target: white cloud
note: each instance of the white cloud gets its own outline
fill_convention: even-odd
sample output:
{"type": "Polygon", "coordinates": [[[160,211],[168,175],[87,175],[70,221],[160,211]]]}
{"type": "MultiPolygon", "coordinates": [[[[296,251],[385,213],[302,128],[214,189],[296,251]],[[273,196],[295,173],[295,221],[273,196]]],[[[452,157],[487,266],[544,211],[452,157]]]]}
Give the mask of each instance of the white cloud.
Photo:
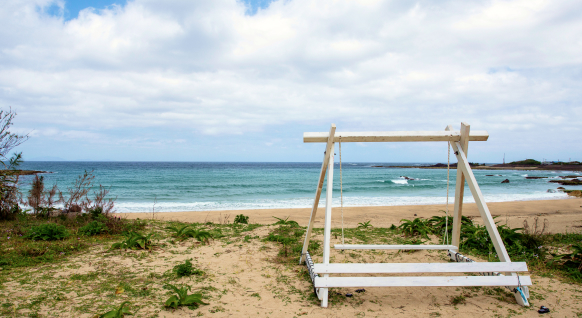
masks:
{"type": "Polygon", "coordinates": [[[154,129],[176,139],[223,135],[240,135],[262,132],[266,138],[258,143],[274,147],[273,137],[286,138],[280,127],[315,127],[308,130],[326,130],[332,120],[348,130],[399,130],[442,129],[446,124],[467,121],[476,129],[488,129],[491,133],[520,139],[517,131],[539,137],[540,142],[551,142],[544,130],[554,130],[554,137],[577,143],[580,137],[558,135],[559,130],[577,131],[577,124],[568,114],[582,115],[580,74],[582,59],[582,21],[578,19],[582,6],[568,1],[486,1],[480,2],[446,1],[407,3],[388,1],[277,1],[250,17],[241,1],[229,0],[196,2],[139,0],[129,1],[125,7],[113,6],[105,10],[85,9],[75,19],[68,21],[47,14],[43,8],[65,2],[10,0],[0,8],[0,105],[17,109],[21,125],[40,131],[61,131],[57,134],[39,134],[49,142],[52,136],[66,137],[65,130],[78,137],[129,140],[115,134],[118,129],[138,131],[154,129]]]}

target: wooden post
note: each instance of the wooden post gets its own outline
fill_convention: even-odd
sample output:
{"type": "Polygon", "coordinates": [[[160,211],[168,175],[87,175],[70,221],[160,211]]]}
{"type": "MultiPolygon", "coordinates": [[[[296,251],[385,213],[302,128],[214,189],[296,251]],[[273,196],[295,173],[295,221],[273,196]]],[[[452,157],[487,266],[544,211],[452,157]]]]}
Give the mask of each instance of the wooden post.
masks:
{"type": "Polygon", "coordinates": [[[305,253],[307,252],[308,247],[313,226],[318,207],[319,202],[325,177],[328,166],[329,161],[329,157],[333,154],[333,139],[335,134],[336,126],[335,124],[331,124],[328,140],[325,151],[319,179],[312,210],[309,223],[307,229],[305,238],[302,250],[302,253],[300,257],[299,264],[303,262],[305,253]]]}
{"type": "MultiPolygon", "coordinates": [[[[330,254],[331,225],[332,203],[333,181],[334,160],[333,147],[332,147],[329,158],[327,179],[326,198],[326,209],[324,231],[323,254],[323,264],[329,264],[330,254]]],[[[328,307],[328,288],[320,289],[321,301],[321,307],[328,307]]],[[[324,277],[329,277],[329,274],[324,274],[324,277]]]]}
{"type": "MultiPolygon", "coordinates": [[[[458,162],[456,171],[457,175],[456,180],[455,194],[454,211],[453,217],[452,240],[451,245],[455,246],[454,250],[458,252],[460,243],[460,233],[462,221],[462,214],[464,191],[465,181],[465,177],[461,169],[458,168],[459,164],[458,162]]],[[[461,123],[461,136],[460,143],[462,150],[467,155],[470,130],[470,126],[465,123],[461,123]]],[[[446,128],[450,131],[450,126],[446,128]]]]}

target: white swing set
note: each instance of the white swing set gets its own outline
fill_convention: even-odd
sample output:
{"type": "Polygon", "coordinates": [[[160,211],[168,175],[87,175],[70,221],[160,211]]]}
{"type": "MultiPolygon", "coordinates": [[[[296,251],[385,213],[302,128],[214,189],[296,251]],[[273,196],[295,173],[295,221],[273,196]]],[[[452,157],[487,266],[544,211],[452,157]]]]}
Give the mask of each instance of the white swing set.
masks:
{"type": "MultiPolygon", "coordinates": [[[[378,287],[431,286],[435,287],[474,286],[505,286],[513,293],[518,304],[529,307],[529,292],[527,286],[532,284],[529,276],[520,276],[517,272],[528,272],[526,262],[511,262],[509,256],[467,160],[468,141],[486,141],[489,136],[487,131],[477,131],[471,132],[468,124],[462,122],[460,131],[454,131],[450,125],[443,131],[347,132],[336,132],[336,126],[332,124],[329,133],[321,132],[304,132],[304,143],[327,143],[309,223],[306,233],[299,264],[305,261],[316,293],[321,302],[322,307],[328,307],[328,288],[339,287],[378,287]],[[341,178],[341,142],[420,142],[422,141],[437,141],[448,142],[458,160],[453,219],[452,240],[451,245],[355,245],[343,244],[343,179],[341,204],[342,210],[342,244],[334,244],[335,249],[411,250],[415,249],[430,250],[447,250],[452,263],[330,263],[330,248],[334,155],[335,141],[340,143],[340,180],[341,178]],[[465,180],[470,189],[499,259],[499,262],[484,262],[478,263],[459,253],[460,234],[465,180]],[[314,263],[308,251],[310,239],[325,178],[327,172],[326,202],[323,249],[323,263],[314,263]],[[423,273],[477,273],[482,276],[400,276],[369,277],[329,276],[336,274],[421,274],[423,273]]],[[[447,217],[446,224],[448,224],[448,176],[447,179],[447,217]]],[[[447,236],[443,242],[448,243],[447,236]]]]}

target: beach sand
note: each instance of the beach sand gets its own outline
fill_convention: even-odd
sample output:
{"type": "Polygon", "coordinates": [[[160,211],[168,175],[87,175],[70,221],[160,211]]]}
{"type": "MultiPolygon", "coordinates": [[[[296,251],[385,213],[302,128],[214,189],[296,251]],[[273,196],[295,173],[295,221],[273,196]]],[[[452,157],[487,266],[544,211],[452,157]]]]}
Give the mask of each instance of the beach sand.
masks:
{"type": "MultiPolygon", "coordinates": [[[[528,270],[533,283],[530,289],[532,307],[517,306],[513,296],[504,288],[482,287],[463,288],[451,287],[388,287],[368,288],[362,293],[356,293],[354,288],[332,288],[329,308],[321,308],[313,293],[313,287],[303,265],[278,262],[279,243],[268,242],[263,239],[277,226],[263,226],[228,239],[217,239],[204,246],[192,239],[175,242],[164,229],[167,224],[160,222],[151,222],[148,230],[157,231],[162,237],[153,251],[131,250],[110,250],[108,245],[95,245],[86,253],[72,257],[65,262],[45,265],[35,274],[26,269],[13,272],[2,285],[9,292],[6,301],[23,294],[30,300],[48,293],[66,299],[56,308],[50,306],[50,302],[41,306],[40,317],[73,317],[90,318],[96,315],[91,305],[106,302],[118,305],[123,301],[130,301],[135,317],[301,317],[502,317],[538,317],[537,309],[543,304],[552,311],[547,317],[580,317],[582,313],[582,285],[569,282],[533,267],[528,270]],[[169,296],[163,286],[167,282],[192,286],[192,292],[203,290],[209,295],[208,304],[194,310],[183,307],[176,310],[165,309],[162,304],[169,296]],[[202,278],[192,277],[170,278],[173,267],[188,259],[207,274],[202,278]],[[117,293],[117,282],[131,282],[126,292],[117,293]],[[23,279],[25,275],[42,275],[51,279],[23,279]],[[347,298],[345,293],[352,293],[353,297],[347,298]],[[87,292],[96,288],[97,294],[87,292]],[[138,298],[137,292],[145,294],[138,298]]],[[[526,219],[531,225],[537,216],[541,224],[547,219],[549,232],[582,232],[582,199],[572,198],[560,200],[505,202],[488,204],[492,214],[503,224],[507,222],[512,227],[521,227],[526,219]]],[[[275,220],[271,217],[289,218],[304,226],[308,223],[310,209],[277,209],[234,211],[144,213],[125,213],[122,217],[193,222],[231,223],[237,214],[246,214],[252,223],[272,224],[275,220]]],[[[344,222],[347,227],[356,227],[358,223],[370,220],[374,227],[386,227],[399,222],[403,218],[426,217],[442,214],[443,205],[383,207],[352,207],[344,209],[344,222]]],[[[374,250],[342,251],[331,248],[331,261],[341,263],[442,263],[449,262],[445,251],[425,250],[415,252],[374,250]]],[[[475,204],[464,204],[464,215],[472,216],[476,222],[481,222],[475,204]]],[[[334,228],[341,228],[341,210],[336,208],[333,212],[334,228]]],[[[322,228],[324,209],[319,209],[317,217],[316,227],[322,228]]],[[[313,240],[322,241],[322,230],[315,230],[313,240]]],[[[321,250],[312,256],[316,263],[322,262],[321,250]]],[[[332,244],[340,243],[341,237],[331,235],[332,244]]],[[[488,260],[471,255],[467,255],[480,262],[488,260]]],[[[453,275],[437,273],[423,276],[453,275]]],[[[434,236],[431,244],[437,244],[434,236]]]]}
{"type": "MultiPolygon", "coordinates": [[[[527,308],[517,305],[512,295],[505,293],[505,289],[483,288],[427,287],[367,288],[365,293],[356,294],[353,288],[333,288],[329,308],[320,308],[317,301],[308,299],[313,292],[311,284],[307,279],[297,277],[302,266],[281,265],[274,261],[278,248],[273,242],[272,247],[265,249],[260,241],[237,245],[214,244],[197,249],[195,260],[197,266],[215,274],[214,285],[226,291],[217,308],[225,312],[210,313],[209,308],[200,309],[207,315],[222,317],[297,317],[305,315],[319,317],[465,317],[470,315],[488,317],[508,317],[513,315],[538,316],[537,310],[542,304],[553,310],[549,317],[574,317],[582,312],[582,304],[578,301],[582,295],[582,288],[578,285],[563,282],[557,278],[540,276],[530,272],[534,285],[530,287],[532,307],[527,308]],[[463,304],[453,304],[454,297],[465,299],[463,304]],[[345,298],[345,293],[354,293],[354,298],[345,298]]],[[[489,203],[488,208],[501,224],[508,224],[512,227],[522,227],[525,219],[531,224],[538,216],[540,225],[547,219],[549,232],[582,232],[582,199],[569,198],[560,200],[528,201],[489,203]]],[[[294,220],[304,227],[309,221],[310,209],[271,209],[267,210],[240,210],[200,212],[126,213],[122,217],[195,222],[231,223],[237,214],[249,215],[251,223],[272,224],[275,220],[273,216],[294,220]]],[[[378,227],[387,227],[393,224],[398,225],[403,218],[427,217],[443,215],[444,205],[414,205],[410,206],[371,207],[354,207],[344,208],[344,222],[346,227],[356,227],[358,223],[370,220],[372,225],[378,227]]],[[[420,251],[411,253],[396,251],[358,251],[343,253],[332,248],[331,254],[332,262],[394,262],[403,263],[426,262],[448,262],[445,251],[420,251]]],[[[190,256],[164,255],[165,259],[155,262],[161,272],[190,256]]],[[[464,215],[474,217],[474,221],[480,222],[479,213],[475,204],[464,204],[464,215]]],[[[185,308],[172,312],[163,312],[164,317],[194,316],[193,312],[185,308]]],[[[333,228],[341,228],[341,212],[339,208],[333,208],[333,228]]],[[[256,229],[248,235],[264,237],[271,230],[271,226],[256,229]]],[[[325,208],[319,208],[314,226],[322,228],[325,208]]],[[[315,262],[322,262],[322,255],[312,255],[315,262]]],[[[338,244],[340,239],[332,236],[332,244],[338,244]]],[[[319,233],[312,238],[321,241],[323,236],[319,233]]],[[[487,260],[471,256],[478,261],[487,260]]],[[[364,276],[379,276],[371,274],[364,276]]]]}
{"type": "MultiPolygon", "coordinates": [[[[582,227],[582,198],[568,198],[567,199],[527,201],[493,202],[487,204],[492,215],[499,216],[496,220],[511,227],[523,227],[523,221],[538,216],[540,221],[548,218],[549,231],[553,233],[578,232],[582,227]]],[[[296,221],[302,226],[307,226],[311,211],[310,207],[299,209],[267,209],[211,211],[136,213],[118,213],[118,215],[131,219],[148,219],[169,220],[185,222],[197,222],[232,223],[236,215],[243,214],[250,217],[249,223],[272,224],[277,220],[272,217],[285,218],[296,221]]],[[[344,227],[357,227],[359,222],[371,221],[372,226],[381,227],[388,227],[393,224],[399,225],[401,219],[413,219],[417,217],[429,218],[435,215],[445,215],[446,205],[408,205],[401,206],[344,207],[344,227]]],[[[475,203],[464,203],[463,208],[463,216],[474,217],[474,221],[481,222],[480,215],[475,203]]],[[[332,224],[333,228],[341,227],[341,209],[334,207],[332,211],[332,224]]],[[[315,227],[323,227],[325,208],[320,206],[316,216],[315,227]]],[[[452,216],[454,206],[449,204],[449,216],[452,216]]]]}

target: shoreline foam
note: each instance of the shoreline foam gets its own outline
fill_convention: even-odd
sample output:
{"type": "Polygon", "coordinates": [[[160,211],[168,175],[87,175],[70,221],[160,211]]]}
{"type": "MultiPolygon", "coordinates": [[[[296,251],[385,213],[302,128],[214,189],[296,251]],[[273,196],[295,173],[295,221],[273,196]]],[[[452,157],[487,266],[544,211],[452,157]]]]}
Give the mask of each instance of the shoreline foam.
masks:
{"type": "MultiPolygon", "coordinates": [[[[542,220],[547,217],[549,223],[549,231],[554,232],[577,232],[582,231],[582,198],[570,198],[566,199],[495,202],[487,202],[491,215],[500,217],[496,220],[514,227],[522,227],[523,220],[538,217],[542,220]]],[[[271,224],[277,221],[272,217],[287,218],[296,221],[303,226],[307,226],[312,208],[289,208],[287,209],[261,209],[239,210],[164,212],[149,212],[117,213],[121,216],[130,219],[154,219],[204,223],[205,222],[224,223],[226,221],[231,223],[236,215],[241,214],[250,216],[250,223],[271,224]]],[[[370,220],[372,225],[378,227],[388,227],[393,224],[399,225],[401,219],[413,219],[417,217],[429,218],[435,215],[445,215],[446,204],[434,204],[430,205],[373,206],[353,207],[343,207],[345,227],[357,227],[358,223],[370,220]]],[[[476,222],[480,222],[480,215],[474,203],[464,203],[463,208],[463,215],[474,218],[476,222]]],[[[333,207],[332,212],[332,227],[341,228],[341,207],[333,207]]],[[[315,227],[323,227],[325,208],[320,205],[317,212],[315,222],[315,227]]],[[[453,205],[449,203],[449,216],[453,215],[453,205]]]]}

